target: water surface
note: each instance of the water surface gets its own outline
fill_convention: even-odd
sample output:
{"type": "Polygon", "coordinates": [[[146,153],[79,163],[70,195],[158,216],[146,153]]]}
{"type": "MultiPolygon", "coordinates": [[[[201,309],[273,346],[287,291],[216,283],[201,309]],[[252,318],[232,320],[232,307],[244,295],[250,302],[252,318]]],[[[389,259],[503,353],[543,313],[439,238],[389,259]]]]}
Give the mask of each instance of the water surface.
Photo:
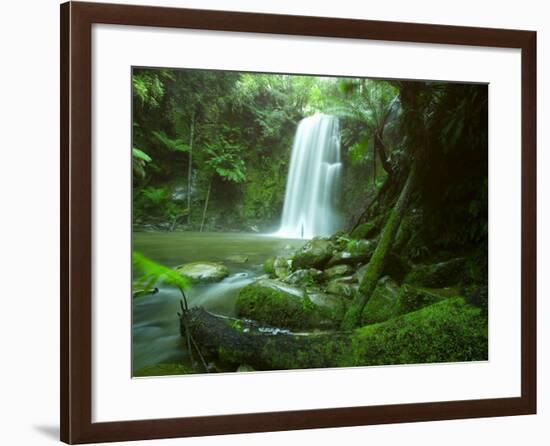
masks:
{"type": "MultiPolygon", "coordinates": [[[[194,285],[186,292],[190,306],[201,306],[215,313],[230,316],[235,316],[235,300],[240,289],[263,273],[262,268],[263,263],[267,258],[277,255],[284,255],[304,244],[305,240],[285,239],[255,234],[232,233],[160,232],[134,232],[133,237],[133,249],[166,266],[173,267],[184,263],[198,261],[210,261],[221,262],[227,266],[230,272],[229,276],[219,283],[202,285],[194,285]],[[238,254],[248,257],[248,261],[244,263],[232,262],[227,258],[238,254]]],[[[158,293],[133,300],[133,319],[132,323],[133,341],[133,370],[160,363],[189,363],[184,340],[180,335],[177,313],[180,307],[181,296],[178,290],[160,285],[158,293]]]]}

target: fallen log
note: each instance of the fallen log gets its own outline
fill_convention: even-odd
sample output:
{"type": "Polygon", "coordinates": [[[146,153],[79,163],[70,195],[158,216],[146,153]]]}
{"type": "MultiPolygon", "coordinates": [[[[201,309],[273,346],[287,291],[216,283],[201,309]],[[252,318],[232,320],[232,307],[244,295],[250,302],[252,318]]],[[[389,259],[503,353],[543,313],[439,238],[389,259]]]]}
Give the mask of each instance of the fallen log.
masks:
{"type": "Polygon", "coordinates": [[[479,308],[466,304],[461,297],[447,299],[416,311],[376,324],[369,325],[347,332],[294,333],[287,330],[271,330],[262,328],[249,321],[227,318],[212,314],[201,308],[192,308],[181,315],[180,326],[184,336],[186,327],[205,358],[234,365],[247,364],[258,370],[277,370],[307,368],[321,368],[376,365],[474,361],[487,360],[488,354],[487,331],[487,320],[481,313],[479,308]]]}

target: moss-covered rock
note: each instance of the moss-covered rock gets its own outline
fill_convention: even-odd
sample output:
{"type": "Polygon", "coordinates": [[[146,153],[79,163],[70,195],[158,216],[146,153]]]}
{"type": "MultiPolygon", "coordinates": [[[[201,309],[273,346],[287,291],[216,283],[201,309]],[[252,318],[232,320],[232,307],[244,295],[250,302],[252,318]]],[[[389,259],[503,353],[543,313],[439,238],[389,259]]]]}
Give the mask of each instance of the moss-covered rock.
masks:
{"type": "Polygon", "coordinates": [[[398,312],[402,314],[411,312],[433,304],[448,298],[460,296],[457,288],[438,289],[432,289],[413,286],[406,284],[400,288],[398,299],[398,312]]]}
{"type": "Polygon", "coordinates": [[[397,315],[398,313],[398,304],[399,288],[398,284],[389,277],[386,276],[380,279],[374,292],[364,308],[361,321],[362,325],[367,325],[385,321],[397,315]]]}
{"type": "Polygon", "coordinates": [[[340,265],[336,265],[332,267],[325,269],[323,273],[324,278],[328,279],[328,280],[352,274],[354,271],[350,265],[342,264],[340,265]]]}
{"type": "Polygon", "coordinates": [[[269,326],[300,329],[335,326],[337,316],[331,308],[315,304],[303,289],[291,286],[279,281],[264,279],[248,285],[241,289],[237,298],[236,305],[237,314],[241,317],[248,318],[269,326]]]}
{"type": "Polygon", "coordinates": [[[348,298],[352,298],[357,291],[359,286],[354,280],[353,276],[347,276],[345,277],[337,278],[332,280],[327,284],[326,289],[327,293],[342,296],[348,298]]]}
{"type": "Polygon", "coordinates": [[[345,250],[336,252],[330,259],[327,266],[341,265],[339,264],[355,265],[362,263],[368,262],[376,247],[376,242],[373,240],[350,240],[347,245],[345,250]]]}
{"type": "Polygon", "coordinates": [[[380,230],[381,218],[376,218],[358,226],[351,232],[351,237],[357,239],[366,239],[371,238],[377,235],[380,230]]]}
{"type": "Polygon", "coordinates": [[[288,276],[290,269],[289,261],[283,257],[278,256],[269,258],[264,262],[263,267],[263,271],[271,276],[277,278],[282,279],[288,276]]]}
{"type": "Polygon", "coordinates": [[[222,264],[213,262],[192,262],[176,267],[176,271],[183,276],[189,279],[194,283],[201,283],[218,282],[228,276],[229,272],[227,267],[222,264]]]}
{"type": "Polygon", "coordinates": [[[309,287],[315,285],[321,278],[323,274],[321,271],[313,268],[308,269],[300,269],[295,271],[286,277],[285,282],[294,285],[298,285],[304,287],[309,287]]]}
{"type": "Polygon", "coordinates": [[[488,336],[487,321],[481,314],[480,309],[466,304],[462,298],[451,298],[421,309],[387,321],[383,323],[370,325],[358,329],[352,339],[352,346],[348,358],[343,358],[339,365],[371,365],[477,361],[488,360],[488,336]]]}
{"type": "Polygon", "coordinates": [[[266,274],[273,275],[274,275],[275,272],[274,265],[276,258],[277,257],[269,257],[263,264],[263,270],[266,274]]]}
{"type": "Polygon", "coordinates": [[[234,254],[227,257],[226,259],[228,262],[240,264],[247,263],[249,259],[247,255],[238,254],[234,254]]]}
{"type": "Polygon", "coordinates": [[[330,240],[321,238],[314,238],[306,243],[302,248],[295,253],[292,259],[292,267],[294,270],[311,268],[322,269],[326,264],[333,254],[334,246],[330,240]]]}
{"type": "Polygon", "coordinates": [[[276,257],[273,263],[273,270],[275,277],[280,278],[278,279],[283,279],[288,276],[289,272],[290,272],[290,268],[288,260],[282,257],[276,257]]]}
{"type": "Polygon", "coordinates": [[[443,262],[429,264],[417,265],[405,276],[404,283],[421,286],[437,288],[455,285],[461,282],[464,277],[464,272],[466,265],[466,260],[463,258],[457,258],[443,262]]]}

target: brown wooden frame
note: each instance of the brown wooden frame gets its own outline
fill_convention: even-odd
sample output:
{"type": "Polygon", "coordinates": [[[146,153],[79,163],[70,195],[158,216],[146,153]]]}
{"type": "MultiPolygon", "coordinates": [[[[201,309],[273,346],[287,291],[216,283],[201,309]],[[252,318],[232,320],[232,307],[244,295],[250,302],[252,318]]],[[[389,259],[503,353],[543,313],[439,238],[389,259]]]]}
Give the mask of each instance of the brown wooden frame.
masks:
{"type": "Polygon", "coordinates": [[[70,2],[61,5],[61,412],[61,440],[70,444],[109,441],[115,441],[344,426],[529,414],[536,414],[536,32],[527,31],[295,16],[90,3],[70,2]],[[91,28],[94,23],[183,28],[308,36],[334,37],[407,42],[448,44],[521,49],[522,125],[521,300],[521,397],[326,409],[97,423],[91,423],[92,397],[92,359],[91,278],[92,253],[91,90],[91,28]]]}

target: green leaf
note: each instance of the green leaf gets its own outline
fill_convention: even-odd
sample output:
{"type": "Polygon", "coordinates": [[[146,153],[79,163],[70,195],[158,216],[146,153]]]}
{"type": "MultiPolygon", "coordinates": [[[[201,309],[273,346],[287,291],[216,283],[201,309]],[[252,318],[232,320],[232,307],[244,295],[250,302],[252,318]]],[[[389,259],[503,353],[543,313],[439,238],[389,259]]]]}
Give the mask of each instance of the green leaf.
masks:
{"type": "Polygon", "coordinates": [[[184,152],[189,152],[189,146],[180,139],[173,139],[168,136],[165,132],[161,130],[162,131],[154,131],[152,132],[156,139],[164,145],[167,149],[171,151],[184,152]]]}
{"type": "Polygon", "coordinates": [[[132,147],[132,156],[136,158],[142,160],[146,162],[151,162],[152,160],[152,158],[140,149],[134,147],[133,149],[132,147]]]}
{"type": "Polygon", "coordinates": [[[136,286],[143,289],[149,289],[155,284],[160,282],[183,290],[189,287],[190,283],[188,279],[182,276],[174,270],[151,260],[139,252],[133,251],[132,256],[132,262],[134,270],[141,272],[142,276],[137,281],[136,286]]]}

